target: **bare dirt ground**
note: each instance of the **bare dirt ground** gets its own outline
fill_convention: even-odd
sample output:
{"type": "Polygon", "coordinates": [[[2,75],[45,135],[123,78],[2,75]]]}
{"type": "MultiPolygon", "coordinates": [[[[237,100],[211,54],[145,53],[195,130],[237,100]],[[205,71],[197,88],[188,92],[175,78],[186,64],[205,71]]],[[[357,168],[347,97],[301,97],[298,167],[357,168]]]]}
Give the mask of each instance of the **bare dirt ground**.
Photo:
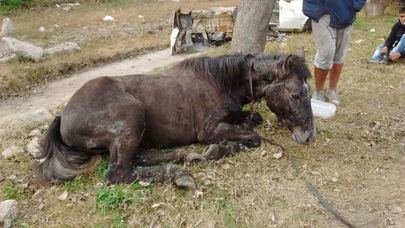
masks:
{"type": "MultiPolygon", "coordinates": [[[[338,220],[321,206],[306,188],[303,177],[311,181],[318,189],[350,222],[359,227],[405,227],[405,102],[405,62],[388,65],[371,64],[367,61],[377,44],[381,42],[395,19],[395,14],[388,14],[383,17],[371,19],[360,14],[355,24],[350,48],[339,87],[342,94],[342,105],[333,119],[327,120],[316,119],[317,140],[309,146],[296,145],[287,129],[278,124],[274,115],[266,110],[265,104],[261,104],[259,108],[266,121],[256,129],[261,134],[271,138],[285,146],[289,155],[294,157],[295,162],[285,156],[279,159],[272,157],[280,148],[264,143],[258,148],[205,165],[197,165],[183,167],[193,174],[203,194],[197,197],[191,192],[179,190],[170,185],[160,185],[142,186],[136,183],[129,185],[106,186],[104,177],[107,165],[107,158],[93,171],[64,184],[43,186],[35,181],[35,169],[37,162],[26,153],[9,160],[0,159],[0,200],[15,198],[19,204],[19,215],[14,224],[18,227],[228,227],[345,227],[338,220]],[[293,162],[299,167],[299,174],[294,171],[293,162]],[[369,31],[375,27],[375,34],[369,31]]],[[[43,135],[49,121],[24,126],[18,123],[2,124],[0,135],[0,151],[12,145],[25,147],[30,140],[28,133],[33,129],[39,129],[43,135]]],[[[265,52],[291,52],[305,45],[308,65],[312,65],[314,50],[311,34],[288,34],[287,41],[268,43],[265,52]]],[[[22,106],[29,109],[18,110],[18,106],[37,101],[28,97],[15,99],[19,102],[2,101],[9,111],[0,110],[3,113],[21,113],[35,108],[37,104],[22,106]]],[[[61,104],[82,81],[72,84],[66,80],[54,82],[60,87],[53,87],[56,94],[66,86],[68,92],[59,94],[61,104]]],[[[45,91],[39,92],[45,98],[37,103],[49,107],[59,102],[45,91]]],[[[201,152],[203,145],[192,145],[184,148],[201,152]]],[[[132,70],[129,63],[124,62],[123,71],[132,70]]],[[[134,61],[145,61],[155,66],[155,62],[140,58],[134,61]]],[[[219,52],[227,51],[225,45],[219,52]]],[[[106,75],[105,68],[98,68],[106,75]]],[[[158,54],[166,61],[171,61],[158,54]]]]}

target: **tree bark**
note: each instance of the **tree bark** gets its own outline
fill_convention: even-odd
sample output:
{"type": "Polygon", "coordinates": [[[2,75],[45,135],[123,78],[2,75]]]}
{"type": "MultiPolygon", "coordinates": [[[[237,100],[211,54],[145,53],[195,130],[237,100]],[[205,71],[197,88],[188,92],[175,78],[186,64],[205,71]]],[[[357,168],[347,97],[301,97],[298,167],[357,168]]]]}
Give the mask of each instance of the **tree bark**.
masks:
{"type": "Polygon", "coordinates": [[[263,52],[265,46],[266,40],[266,33],[268,29],[269,25],[270,18],[275,4],[275,0],[240,0],[239,8],[235,24],[234,29],[230,53],[259,53],[263,52]]]}
{"type": "Polygon", "coordinates": [[[366,4],[365,5],[365,11],[366,15],[372,17],[376,17],[382,15],[384,12],[384,10],[391,1],[389,0],[367,0],[366,4]]]}

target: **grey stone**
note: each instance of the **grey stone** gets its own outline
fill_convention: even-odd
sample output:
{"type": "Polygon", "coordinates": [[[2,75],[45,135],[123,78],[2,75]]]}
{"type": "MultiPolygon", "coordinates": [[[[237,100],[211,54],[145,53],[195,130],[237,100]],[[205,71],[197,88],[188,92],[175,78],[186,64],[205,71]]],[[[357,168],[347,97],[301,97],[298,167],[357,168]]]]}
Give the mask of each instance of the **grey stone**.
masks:
{"type": "Polygon", "coordinates": [[[10,18],[7,17],[3,19],[2,25],[0,33],[0,36],[7,36],[11,35],[14,29],[12,22],[10,18]]]}
{"type": "Polygon", "coordinates": [[[56,53],[63,52],[77,51],[81,50],[77,43],[71,42],[64,42],[66,43],[62,43],[50,48],[46,49],[45,50],[45,54],[48,55],[52,55],[56,53]]]}
{"type": "Polygon", "coordinates": [[[2,152],[2,156],[6,159],[10,159],[20,154],[24,153],[24,150],[16,146],[12,146],[6,149],[2,152]]]}
{"type": "Polygon", "coordinates": [[[18,211],[17,206],[17,202],[14,200],[6,200],[0,203],[0,226],[4,228],[7,228],[11,227],[12,222],[16,219],[18,211]]]}
{"type": "Polygon", "coordinates": [[[2,39],[7,45],[15,54],[23,56],[23,57],[31,59],[35,61],[39,61],[42,59],[44,52],[42,48],[31,44],[26,42],[21,41],[17,39],[10,37],[3,37],[2,39]]]}
{"type": "Polygon", "coordinates": [[[16,54],[13,54],[13,52],[4,41],[0,40],[0,62],[3,63],[7,62],[9,57],[16,54]]]}
{"type": "Polygon", "coordinates": [[[0,58],[0,63],[6,63],[17,57],[17,55],[15,54],[11,54],[11,55],[4,57],[0,58]]]}

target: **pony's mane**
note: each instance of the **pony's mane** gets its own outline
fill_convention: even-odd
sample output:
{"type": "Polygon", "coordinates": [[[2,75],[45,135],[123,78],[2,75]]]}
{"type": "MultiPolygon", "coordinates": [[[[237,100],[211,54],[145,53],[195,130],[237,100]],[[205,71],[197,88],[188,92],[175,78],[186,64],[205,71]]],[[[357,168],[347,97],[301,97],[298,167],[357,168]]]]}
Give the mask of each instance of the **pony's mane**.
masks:
{"type": "MultiPolygon", "coordinates": [[[[311,78],[311,74],[305,62],[304,58],[297,55],[292,55],[292,59],[291,57],[290,60],[292,63],[292,67],[290,70],[297,76],[299,80],[303,80],[305,81],[310,78],[311,78]]],[[[267,60],[277,62],[280,64],[279,69],[282,69],[281,66],[290,55],[288,54],[261,54],[257,56],[256,55],[255,60],[259,61],[262,60],[267,60]]]]}
{"type": "MultiPolygon", "coordinates": [[[[268,67],[277,67],[273,69],[273,73],[281,74],[282,65],[289,55],[283,54],[261,54],[254,56],[249,54],[245,55],[241,54],[235,54],[233,55],[229,55],[214,57],[197,57],[184,60],[174,66],[172,69],[181,72],[189,70],[193,71],[199,79],[210,81],[214,86],[223,91],[231,92],[232,89],[240,86],[243,82],[244,75],[249,71],[248,60],[254,58],[255,61],[266,60],[277,64],[272,65],[268,67]]],[[[292,63],[292,68],[290,69],[298,78],[298,79],[306,81],[311,75],[310,71],[305,63],[305,59],[294,54],[290,60],[292,63]]]]}
{"type": "Polygon", "coordinates": [[[187,70],[191,70],[201,79],[210,81],[211,83],[219,89],[230,92],[231,89],[237,87],[242,83],[243,77],[247,70],[246,61],[249,55],[234,54],[236,55],[229,55],[214,57],[199,57],[187,59],[182,61],[176,65],[172,68],[181,71],[187,70]]]}

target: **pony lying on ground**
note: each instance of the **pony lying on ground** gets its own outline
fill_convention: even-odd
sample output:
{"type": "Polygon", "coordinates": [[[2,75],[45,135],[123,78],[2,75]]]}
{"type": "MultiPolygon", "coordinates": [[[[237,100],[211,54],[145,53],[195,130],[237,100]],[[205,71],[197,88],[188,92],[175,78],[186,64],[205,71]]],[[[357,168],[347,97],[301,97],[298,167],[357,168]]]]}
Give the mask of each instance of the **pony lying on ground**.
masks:
{"type": "MultiPolygon", "coordinates": [[[[151,75],[131,75],[119,77],[102,77],[89,81],[78,90],[49,127],[42,146],[42,156],[44,160],[39,167],[39,176],[45,181],[69,180],[93,166],[100,153],[109,152],[110,162],[107,177],[109,183],[133,182],[140,179],[150,181],[173,181],[177,186],[194,187],[191,176],[183,172],[173,164],[148,167],[140,167],[140,165],[152,165],[171,160],[183,160],[191,156],[190,152],[178,150],[166,153],[149,153],[144,149],[173,147],[196,143],[211,144],[219,143],[214,149],[210,149],[199,158],[217,159],[236,152],[244,148],[258,147],[262,139],[252,130],[239,127],[251,114],[241,109],[244,105],[264,98],[268,107],[293,133],[293,137],[298,143],[307,144],[313,140],[315,133],[314,122],[306,79],[311,76],[303,58],[296,55],[244,55],[238,54],[218,57],[202,57],[185,60],[163,72],[151,75]]],[[[261,120],[260,116],[256,114],[256,120],[261,120]]]]}

